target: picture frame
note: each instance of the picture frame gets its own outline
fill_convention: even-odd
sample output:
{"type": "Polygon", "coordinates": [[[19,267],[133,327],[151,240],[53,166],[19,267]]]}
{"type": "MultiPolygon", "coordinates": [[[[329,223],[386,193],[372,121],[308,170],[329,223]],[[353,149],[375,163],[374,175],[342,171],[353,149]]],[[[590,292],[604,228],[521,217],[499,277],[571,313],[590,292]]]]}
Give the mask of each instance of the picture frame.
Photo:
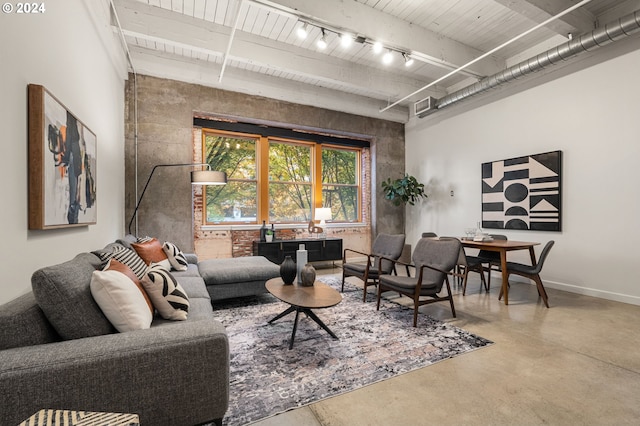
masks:
{"type": "Polygon", "coordinates": [[[506,229],[540,231],[562,231],[562,151],[548,152],[486,163],[482,163],[482,227],[493,229],[506,229]]]}
{"type": "Polygon", "coordinates": [[[44,230],[93,225],[97,223],[97,193],[96,189],[97,145],[97,136],[42,85],[28,84],[28,185],[29,197],[28,229],[33,230],[44,230]]]}

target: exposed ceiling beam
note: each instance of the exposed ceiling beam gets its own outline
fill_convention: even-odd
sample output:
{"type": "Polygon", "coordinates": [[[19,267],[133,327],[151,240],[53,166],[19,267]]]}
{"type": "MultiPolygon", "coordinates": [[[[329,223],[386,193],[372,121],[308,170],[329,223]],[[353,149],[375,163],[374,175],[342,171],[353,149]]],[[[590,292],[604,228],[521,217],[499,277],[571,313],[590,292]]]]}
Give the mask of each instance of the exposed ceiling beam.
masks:
{"type": "Polygon", "coordinates": [[[198,60],[178,57],[174,55],[136,47],[131,47],[131,53],[139,74],[171,79],[196,84],[252,95],[276,99],[298,104],[306,105],[397,122],[406,123],[409,119],[409,109],[405,107],[396,107],[380,115],[379,111],[384,102],[362,96],[352,95],[338,91],[257,73],[239,69],[225,75],[224,84],[219,84],[217,78],[221,65],[198,60]]]}
{"type": "MultiPolygon", "coordinates": [[[[425,81],[392,73],[332,57],[243,32],[237,32],[228,59],[241,63],[266,67],[273,70],[296,74],[301,77],[311,78],[327,84],[340,86],[346,90],[358,92],[369,91],[373,97],[384,100],[397,98],[400,94],[410,92],[425,85],[425,81]]],[[[209,55],[222,57],[224,53],[231,33],[231,29],[209,22],[131,0],[117,0],[117,5],[121,23],[125,35],[204,53],[209,55]]],[[[429,95],[439,97],[445,94],[444,90],[436,87],[429,95]]]]}
{"type": "MultiPolygon", "coordinates": [[[[567,9],[576,3],[570,0],[493,0],[498,3],[528,18],[537,23],[543,22],[547,19],[567,9]]],[[[596,17],[583,7],[582,7],[548,24],[546,27],[559,34],[565,36],[570,33],[575,35],[585,33],[595,29],[596,17]]]]}
{"type": "MultiPolygon", "coordinates": [[[[347,29],[381,42],[386,45],[418,53],[420,57],[434,64],[439,64],[450,70],[481,56],[483,52],[464,44],[435,33],[352,0],[329,1],[307,0],[280,0],[276,2],[268,0],[251,0],[252,2],[265,4],[287,12],[308,17],[319,22],[327,22],[334,26],[347,29]]],[[[491,56],[468,70],[475,75],[483,76],[490,75],[504,69],[505,63],[504,58],[497,56],[491,56]]]]}

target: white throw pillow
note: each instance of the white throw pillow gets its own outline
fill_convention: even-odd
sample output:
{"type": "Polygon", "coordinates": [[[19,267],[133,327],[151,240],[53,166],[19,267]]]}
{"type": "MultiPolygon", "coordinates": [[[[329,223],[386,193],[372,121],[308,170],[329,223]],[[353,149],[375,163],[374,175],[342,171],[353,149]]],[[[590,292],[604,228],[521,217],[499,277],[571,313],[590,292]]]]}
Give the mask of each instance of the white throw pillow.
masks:
{"type": "Polygon", "coordinates": [[[93,272],[90,284],[90,288],[94,299],[105,315],[116,329],[121,332],[150,328],[153,316],[142,293],[132,280],[123,273],[111,270],[93,272]]]}

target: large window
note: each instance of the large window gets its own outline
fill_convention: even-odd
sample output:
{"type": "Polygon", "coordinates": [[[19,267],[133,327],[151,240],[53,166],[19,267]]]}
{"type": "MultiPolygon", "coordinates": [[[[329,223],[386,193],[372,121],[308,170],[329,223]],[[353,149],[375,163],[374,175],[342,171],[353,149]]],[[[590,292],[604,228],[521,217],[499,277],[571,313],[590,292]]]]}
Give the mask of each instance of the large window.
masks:
{"type": "Polygon", "coordinates": [[[331,207],[333,222],[356,222],[360,220],[361,187],[360,174],[361,150],[357,148],[342,147],[325,144],[203,129],[203,151],[205,160],[213,169],[226,172],[228,177],[228,184],[224,186],[210,186],[206,188],[205,197],[206,212],[205,224],[238,223],[260,223],[264,220],[269,223],[306,223],[313,218],[314,207],[331,207]]]}

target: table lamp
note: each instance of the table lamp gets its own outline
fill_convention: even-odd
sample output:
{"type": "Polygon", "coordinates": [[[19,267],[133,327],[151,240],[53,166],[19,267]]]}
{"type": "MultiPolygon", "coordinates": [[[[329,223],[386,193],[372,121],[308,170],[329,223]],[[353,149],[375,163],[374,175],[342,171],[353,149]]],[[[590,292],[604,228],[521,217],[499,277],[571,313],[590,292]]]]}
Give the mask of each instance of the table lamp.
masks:
{"type": "Polygon", "coordinates": [[[326,226],[326,220],[330,220],[332,219],[332,215],[331,208],[317,208],[316,207],[314,216],[315,220],[320,220],[319,226],[323,228],[326,226]]]}

